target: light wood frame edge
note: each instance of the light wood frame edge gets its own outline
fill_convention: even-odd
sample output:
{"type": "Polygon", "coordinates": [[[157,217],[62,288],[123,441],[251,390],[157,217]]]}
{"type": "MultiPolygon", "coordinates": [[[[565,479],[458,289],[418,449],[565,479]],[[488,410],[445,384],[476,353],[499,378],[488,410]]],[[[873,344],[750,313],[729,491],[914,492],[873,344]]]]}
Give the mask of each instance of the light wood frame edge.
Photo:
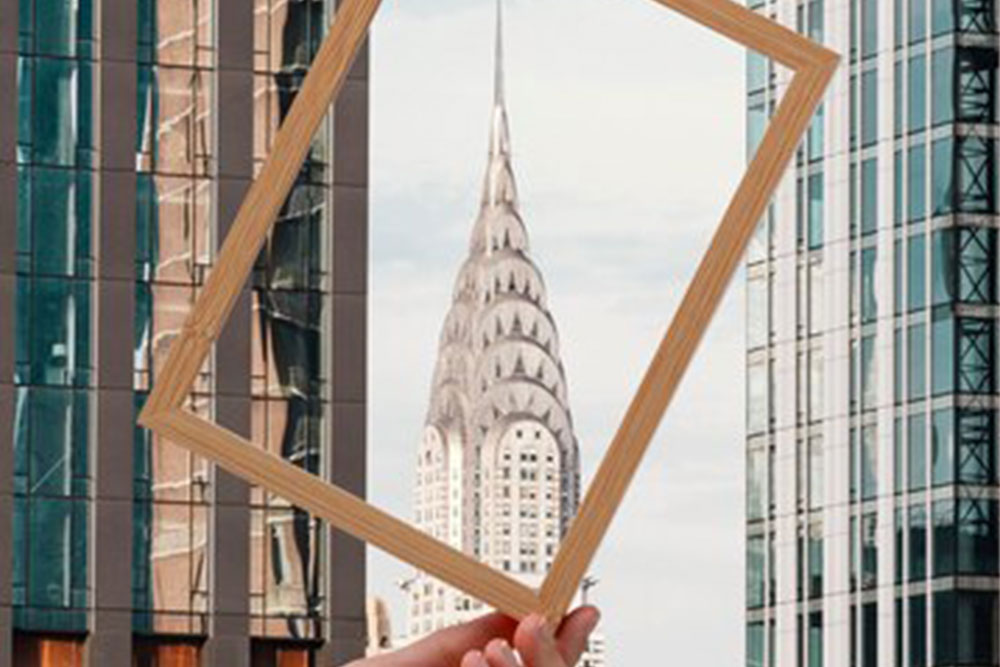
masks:
{"type": "Polygon", "coordinates": [[[463,553],[183,408],[187,394],[224,324],[304,158],[315,131],[340,88],[381,0],[344,0],[289,113],[275,138],[274,146],[240,208],[211,273],[167,359],[138,421],[154,432],[216,462],[356,536],[518,618],[540,609],[554,622],[563,616],[615,513],[756,225],[839,61],[839,56],[729,0],[661,0],[657,1],[792,68],[796,73],[745,175],[609,449],[539,593],[463,553]]]}
{"type": "Polygon", "coordinates": [[[674,394],[768,204],[839,63],[839,55],[731,0],[656,0],[702,24],[786,65],[795,73],[721,221],[702,260],[585,495],[583,503],[563,541],[540,591],[544,614],[552,620],[564,616],[612,520],[674,394]]]}

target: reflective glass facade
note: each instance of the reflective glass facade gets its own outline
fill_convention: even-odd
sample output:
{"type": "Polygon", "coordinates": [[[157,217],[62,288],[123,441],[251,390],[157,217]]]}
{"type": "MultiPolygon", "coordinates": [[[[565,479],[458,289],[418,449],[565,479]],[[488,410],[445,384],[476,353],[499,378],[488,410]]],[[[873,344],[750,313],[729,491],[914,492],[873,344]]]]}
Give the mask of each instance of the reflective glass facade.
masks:
{"type": "MultiPolygon", "coordinates": [[[[997,433],[998,314],[996,88],[998,40],[993,0],[753,0],[751,7],[843,53],[843,64],[748,253],[747,578],[747,665],[870,667],[1000,665],[997,433]]],[[[748,149],[752,153],[790,77],[781,67],[752,55],[748,71],[748,149]]]]}
{"type": "MultiPolygon", "coordinates": [[[[226,664],[243,667],[342,663],[364,652],[364,547],[283,501],[135,425],[137,415],[214,263],[217,249],[298,90],[335,11],[334,0],[256,0],[237,4],[206,0],[0,0],[0,84],[13,93],[0,104],[0,423],[0,533],[12,537],[0,544],[0,667],[73,666],[146,667],[226,664]]],[[[367,265],[367,52],[365,47],[325,121],[221,340],[194,383],[186,408],[248,436],[254,443],[357,494],[364,495],[367,265]]]]}

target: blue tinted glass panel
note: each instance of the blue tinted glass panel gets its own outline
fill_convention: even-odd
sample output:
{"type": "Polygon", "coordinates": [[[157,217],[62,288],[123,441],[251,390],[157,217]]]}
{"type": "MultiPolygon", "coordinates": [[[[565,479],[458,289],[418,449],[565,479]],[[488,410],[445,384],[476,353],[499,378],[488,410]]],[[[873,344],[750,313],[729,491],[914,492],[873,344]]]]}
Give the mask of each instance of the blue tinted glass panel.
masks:
{"type": "Polygon", "coordinates": [[[924,397],[926,392],[926,379],[925,348],[926,328],[923,323],[910,325],[908,335],[908,369],[909,373],[908,388],[908,396],[910,400],[916,400],[924,397]]]}
{"type": "Polygon", "coordinates": [[[876,142],[878,135],[878,73],[876,69],[870,69],[862,74],[861,82],[862,126],[862,145],[867,146],[876,142]]]}
{"type": "Polygon", "coordinates": [[[954,412],[950,409],[935,410],[932,415],[932,481],[935,486],[953,483],[955,477],[955,431],[954,412]]]}
{"type": "Polygon", "coordinates": [[[922,234],[908,236],[907,245],[907,286],[908,294],[907,299],[908,309],[912,311],[926,307],[926,273],[925,240],[922,234]]]}
{"type": "Polygon", "coordinates": [[[925,128],[927,116],[926,111],[926,61],[924,55],[916,55],[909,58],[908,95],[908,128],[911,133],[925,128]]]}
{"type": "Polygon", "coordinates": [[[954,188],[954,158],[953,154],[954,142],[951,138],[942,138],[934,141],[932,145],[932,209],[934,215],[942,215],[952,212],[955,195],[954,188]]]}
{"type": "Polygon", "coordinates": [[[926,214],[926,164],[925,149],[923,145],[911,146],[908,155],[908,177],[907,181],[908,193],[908,221],[915,221],[923,219],[926,214]]]}

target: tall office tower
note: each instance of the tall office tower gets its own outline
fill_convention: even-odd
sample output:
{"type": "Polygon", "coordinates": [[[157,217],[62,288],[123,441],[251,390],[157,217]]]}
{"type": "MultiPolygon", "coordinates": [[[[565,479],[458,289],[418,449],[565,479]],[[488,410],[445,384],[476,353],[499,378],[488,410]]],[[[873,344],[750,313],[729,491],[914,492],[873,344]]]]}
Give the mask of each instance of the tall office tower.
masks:
{"type": "MultiPolygon", "coordinates": [[[[498,3],[494,95],[488,158],[479,215],[472,231],[468,256],[458,272],[450,307],[441,332],[428,412],[417,456],[416,521],[419,528],[502,571],[509,572],[536,586],[541,582],[579,501],[579,464],[555,322],[547,308],[545,288],[540,271],[529,255],[527,233],[520,215],[513,172],[503,85],[501,20],[498,3]]],[[[410,611],[408,635],[411,639],[483,612],[481,603],[421,573],[408,584],[410,611]]]]}
{"type": "MultiPolygon", "coordinates": [[[[250,666],[333,664],[364,654],[364,547],[274,496],[135,426],[135,418],[216,258],[217,249],[294,98],[333,13],[332,0],[128,0],[0,0],[0,87],[9,92],[0,105],[0,401],[0,667],[250,666]]],[[[367,135],[367,55],[362,53],[314,144],[222,337],[193,387],[187,408],[253,439],[259,445],[358,494],[364,494],[367,135]]]]}
{"type": "MultiPolygon", "coordinates": [[[[908,667],[1000,664],[998,615],[997,464],[997,134],[997,9],[991,0],[754,0],[753,8],[841,52],[843,64],[771,206],[747,257],[747,664],[818,667],[908,667]]],[[[770,114],[789,82],[789,73],[750,53],[747,64],[749,149],[752,155],[770,114]]]]}

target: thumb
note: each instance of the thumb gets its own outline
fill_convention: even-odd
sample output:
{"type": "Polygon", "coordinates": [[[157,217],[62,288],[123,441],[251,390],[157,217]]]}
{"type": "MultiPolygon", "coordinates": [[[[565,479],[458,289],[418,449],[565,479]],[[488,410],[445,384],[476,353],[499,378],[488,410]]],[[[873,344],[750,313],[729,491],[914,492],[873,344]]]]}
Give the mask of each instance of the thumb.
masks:
{"type": "Polygon", "coordinates": [[[600,619],[600,613],[596,607],[586,606],[577,609],[564,619],[557,633],[556,640],[559,651],[568,666],[576,665],[587,646],[587,641],[590,635],[596,627],[600,619]]]}

